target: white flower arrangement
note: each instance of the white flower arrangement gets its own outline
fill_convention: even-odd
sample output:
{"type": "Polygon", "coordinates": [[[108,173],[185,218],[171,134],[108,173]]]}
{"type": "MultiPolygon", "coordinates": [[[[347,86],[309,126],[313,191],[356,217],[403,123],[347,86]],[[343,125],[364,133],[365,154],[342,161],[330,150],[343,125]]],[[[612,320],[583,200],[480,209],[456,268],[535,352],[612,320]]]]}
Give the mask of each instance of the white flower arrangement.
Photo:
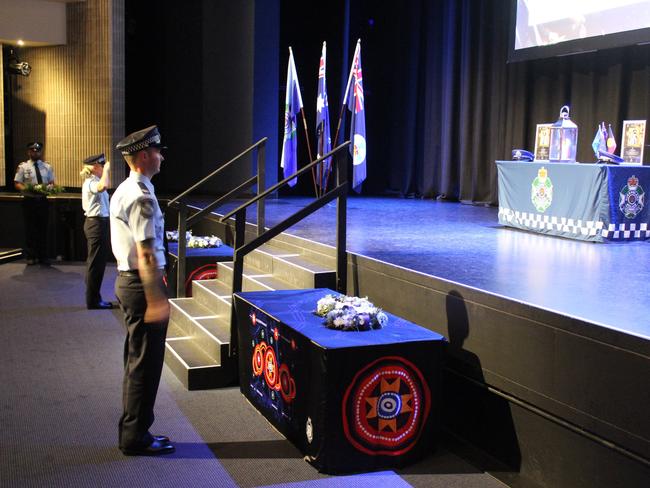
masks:
{"type": "Polygon", "coordinates": [[[315,313],[325,319],[324,325],[330,328],[347,331],[364,331],[372,329],[378,329],[387,325],[388,317],[380,308],[376,307],[366,298],[353,297],[341,295],[336,296],[329,294],[317,301],[317,309],[315,313]]]}
{"type": "MultiPolygon", "coordinates": [[[[186,240],[188,248],[213,248],[222,246],[223,244],[222,240],[214,235],[208,236],[193,236],[191,230],[186,232],[186,240]]],[[[177,229],[172,231],[166,231],[166,235],[169,242],[178,242],[178,233],[177,229]]]]}
{"type": "Polygon", "coordinates": [[[44,195],[46,196],[53,195],[64,192],[65,188],[59,185],[49,184],[40,184],[42,183],[35,184],[27,183],[22,193],[44,195]]]}

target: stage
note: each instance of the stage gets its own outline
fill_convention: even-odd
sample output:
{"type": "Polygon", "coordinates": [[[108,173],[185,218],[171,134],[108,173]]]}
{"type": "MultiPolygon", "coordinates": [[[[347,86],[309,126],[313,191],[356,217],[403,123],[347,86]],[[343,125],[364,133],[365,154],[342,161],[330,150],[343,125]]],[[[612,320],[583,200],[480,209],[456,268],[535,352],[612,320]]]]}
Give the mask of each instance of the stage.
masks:
{"type": "MultiPolygon", "coordinates": [[[[643,486],[650,473],[650,426],[645,409],[650,402],[650,295],[646,290],[650,242],[593,243],[543,235],[500,226],[497,208],[429,200],[351,196],[347,206],[348,294],[367,296],[379,307],[445,336],[449,341],[445,357],[443,429],[460,445],[463,455],[477,449],[491,460],[482,465],[506,483],[516,485],[523,479],[545,486],[643,486]]],[[[335,254],[336,206],[333,202],[279,236],[314,252],[335,254]]],[[[266,201],[266,227],[271,227],[307,204],[311,198],[281,198],[266,201]]],[[[249,209],[247,222],[255,220],[255,209],[249,209]]],[[[202,209],[206,202],[196,199],[192,205],[202,209]]],[[[218,210],[221,215],[236,207],[232,205],[218,210]]]]}
{"type": "MultiPolygon", "coordinates": [[[[650,321],[638,320],[650,315],[650,293],[646,290],[650,277],[650,242],[592,243],[542,235],[505,227],[498,223],[497,208],[430,200],[389,198],[351,197],[348,201],[348,219],[347,248],[348,252],[469,287],[535,307],[650,340],[650,321]]],[[[288,233],[324,244],[334,245],[336,220],[335,202],[289,229],[288,233]]],[[[309,202],[310,198],[280,198],[266,201],[267,227],[277,223],[309,202]]],[[[248,214],[249,222],[254,218],[255,212],[253,208],[248,214]]],[[[232,205],[223,209],[222,213],[236,207],[232,205]]],[[[195,203],[199,208],[203,203],[198,199],[195,203]]]]}

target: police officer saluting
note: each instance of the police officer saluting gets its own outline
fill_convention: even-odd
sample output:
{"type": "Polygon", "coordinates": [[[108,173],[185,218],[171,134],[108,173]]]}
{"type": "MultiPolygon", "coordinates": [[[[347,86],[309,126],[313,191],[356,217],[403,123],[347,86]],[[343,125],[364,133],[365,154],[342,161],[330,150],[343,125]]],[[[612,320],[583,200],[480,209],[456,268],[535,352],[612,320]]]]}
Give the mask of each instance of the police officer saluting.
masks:
{"type": "Polygon", "coordinates": [[[106,264],[110,250],[109,217],[109,198],[107,190],[110,185],[110,162],[106,162],[104,153],[91,156],[84,161],[84,167],[80,174],[85,178],[82,187],[82,206],[85,214],[84,231],[87,241],[88,254],[86,272],[86,304],[88,309],[112,309],[112,303],[103,301],[100,292],[106,264]]]}
{"type": "Polygon", "coordinates": [[[163,278],[165,259],[163,238],[164,228],[163,216],[155,196],[151,178],[160,171],[160,165],[164,159],[161,153],[160,133],[155,125],[131,134],[118,143],[116,147],[123,155],[131,171],[127,179],[119,185],[111,199],[110,208],[110,225],[112,249],[117,261],[118,275],[115,286],[115,293],[123,313],[126,332],[124,352],[123,412],[119,422],[119,447],[125,455],[156,455],[172,453],[175,449],[166,436],[154,436],[148,431],[154,421],[154,405],[163,365],[166,335],[169,317],[169,306],[163,278]]]}

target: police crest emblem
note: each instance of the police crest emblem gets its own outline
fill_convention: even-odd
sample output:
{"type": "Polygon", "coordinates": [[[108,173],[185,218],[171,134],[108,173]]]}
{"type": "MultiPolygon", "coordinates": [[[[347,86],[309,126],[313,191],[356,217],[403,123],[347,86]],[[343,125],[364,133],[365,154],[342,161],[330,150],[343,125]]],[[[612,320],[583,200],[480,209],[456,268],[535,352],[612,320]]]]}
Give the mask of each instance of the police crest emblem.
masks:
{"type": "Polygon", "coordinates": [[[639,183],[639,179],[633,175],[628,180],[626,185],[619,191],[619,208],[626,218],[631,219],[635,218],[640,213],[644,206],[645,192],[639,183]]]}
{"type": "Polygon", "coordinates": [[[552,202],[553,194],[553,187],[551,179],[548,176],[547,170],[543,167],[538,170],[538,174],[535,178],[532,183],[531,196],[531,200],[536,210],[543,213],[548,209],[552,202]]]}

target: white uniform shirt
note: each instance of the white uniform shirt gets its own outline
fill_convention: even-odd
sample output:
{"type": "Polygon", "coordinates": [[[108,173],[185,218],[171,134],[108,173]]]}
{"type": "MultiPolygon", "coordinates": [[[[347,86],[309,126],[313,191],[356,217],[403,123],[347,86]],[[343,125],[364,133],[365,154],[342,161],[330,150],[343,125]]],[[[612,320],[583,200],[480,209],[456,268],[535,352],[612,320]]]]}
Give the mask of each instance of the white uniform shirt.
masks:
{"type": "Polygon", "coordinates": [[[155,240],[153,244],[158,265],[162,267],[166,264],[163,238],[164,234],[164,220],[154,192],[154,188],[149,178],[138,173],[131,171],[129,177],[119,185],[110,200],[110,224],[112,249],[117,261],[117,269],[121,271],[138,269],[138,263],[136,243],[151,239],[155,240]]]}
{"type": "MultiPolygon", "coordinates": [[[[34,163],[31,159],[19,164],[15,176],[14,181],[19,183],[36,185],[38,182],[34,163]]],[[[38,160],[39,168],[42,178],[42,184],[46,185],[52,183],[54,179],[53,169],[49,163],[44,161],[38,160]]]]}
{"type": "Polygon", "coordinates": [[[99,192],[97,189],[100,180],[96,175],[92,175],[86,179],[82,186],[82,207],[85,213],[86,217],[109,217],[109,197],[107,191],[99,192]]]}

